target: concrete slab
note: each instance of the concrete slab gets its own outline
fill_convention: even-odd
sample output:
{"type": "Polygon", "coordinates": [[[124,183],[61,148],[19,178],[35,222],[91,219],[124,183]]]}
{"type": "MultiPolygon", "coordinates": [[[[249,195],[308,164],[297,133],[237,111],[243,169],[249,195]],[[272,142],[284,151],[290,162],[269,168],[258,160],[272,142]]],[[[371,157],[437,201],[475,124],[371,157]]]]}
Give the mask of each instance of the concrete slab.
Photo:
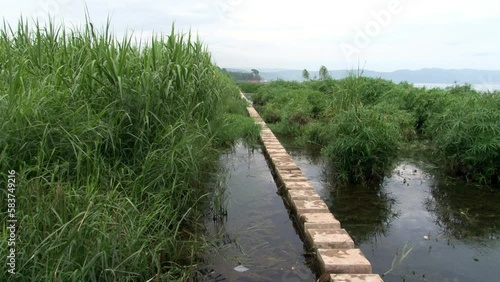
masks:
{"type": "Polygon", "coordinates": [[[280,148],[274,148],[266,146],[266,151],[270,154],[286,154],[288,155],[287,151],[282,147],[280,148]]]}
{"type": "Polygon", "coordinates": [[[290,157],[288,153],[284,152],[271,152],[269,153],[268,151],[269,156],[272,158],[288,157],[290,157]]]}
{"type": "Polygon", "coordinates": [[[275,142],[277,140],[276,137],[268,135],[265,135],[261,134],[260,136],[262,141],[265,143],[266,142],[275,142]]]}
{"type": "Polygon", "coordinates": [[[262,142],[265,148],[272,149],[283,149],[283,146],[280,144],[272,142],[266,141],[265,140],[262,142]]]}
{"type": "Polygon", "coordinates": [[[284,183],[284,185],[285,189],[290,190],[311,190],[315,191],[314,187],[308,182],[294,182],[290,181],[286,183],[284,183]]]}
{"type": "Polygon", "coordinates": [[[273,164],[278,165],[279,162],[288,162],[293,163],[293,159],[289,156],[279,156],[281,157],[276,157],[272,158],[272,160],[273,164]]]}
{"type": "Polygon", "coordinates": [[[286,182],[306,182],[308,181],[306,177],[300,172],[301,173],[279,173],[279,178],[286,186],[286,182]]]}
{"type": "MultiPolygon", "coordinates": [[[[282,145],[275,136],[274,138],[269,138],[272,140],[264,140],[264,142],[268,145],[272,146],[273,145],[277,145],[282,146],[282,145]]],[[[267,139],[269,139],[268,137],[267,139]]]]}
{"type": "MultiPolygon", "coordinates": [[[[281,167],[290,168],[294,166],[296,164],[291,162],[275,161],[277,162],[273,162],[274,170],[277,174],[284,174],[292,172],[287,169],[280,169],[281,167]]],[[[293,171],[296,172],[298,172],[298,170],[293,171]]]]}
{"type": "Polygon", "coordinates": [[[320,249],[354,249],[354,242],[347,232],[343,229],[318,229],[310,228],[305,230],[305,235],[308,245],[320,249]]]}
{"type": "Polygon", "coordinates": [[[302,172],[299,167],[298,167],[294,165],[277,165],[275,168],[278,172],[283,173],[302,173],[302,172]]]}
{"type": "MultiPolygon", "coordinates": [[[[262,142],[265,146],[274,145],[278,145],[276,137],[262,136],[261,137],[262,142]]],[[[279,145],[281,145],[280,143],[279,145]]]]}
{"type": "Polygon", "coordinates": [[[290,168],[297,167],[293,160],[286,161],[274,160],[275,169],[276,168],[282,168],[282,167],[286,168],[290,168]]]}
{"type": "Polygon", "coordinates": [[[279,169],[279,167],[278,167],[278,171],[282,173],[279,173],[283,175],[283,176],[292,177],[305,177],[301,170],[299,169],[291,169],[285,170],[283,169],[279,169]]]}
{"type": "Polygon", "coordinates": [[[299,217],[303,214],[308,213],[330,213],[327,206],[326,205],[322,200],[292,200],[291,202],[299,217]]]}
{"type": "MultiPolygon", "coordinates": [[[[310,229],[340,229],[341,225],[339,221],[330,213],[305,213],[301,215],[299,220],[301,224],[299,225],[305,226],[303,230],[310,229]]],[[[288,192],[294,191],[293,189],[288,192]]]]}
{"type": "Polygon", "coordinates": [[[321,199],[315,190],[311,190],[310,189],[306,190],[289,190],[287,194],[288,197],[290,201],[293,200],[321,200],[321,199]]]}
{"type": "Polygon", "coordinates": [[[266,148],[271,149],[273,149],[274,147],[281,148],[279,149],[284,148],[281,143],[280,143],[277,141],[265,141],[266,148]]]}
{"type": "Polygon", "coordinates": [[[265,145],[269,143],[278,144],[276,143],[277,141],[276,137],[270,136],[262,136],[261,134],[261,139],[262,141],[265,145]]]}
{"type": "Polygon", "coordinates": [[[281,150],[286,150],[280,145],[267,145],[265,143],[263,147],[267,150],[266,151],[272,150],[276,151],[281,150]]]}
{"type": "Polygon", "coordinates": [[[259,116],[258,112],[256,111],[254,107],[250,106],[248,107],[247,108],[247,112],[248,112],[250,116],[259,116]]]}
{"type": "Polygon", "coordinates": [[[333,282],[383,282],[382,278],[377,274],[331,274],[330,277],[330,281],[333,282]]]}
{"type": "Polygon", "coordinates": [[[262,138],[267,140],[269,141],[273,140],[271,141],[277,140],[275,136],[271,134],[267,133],[261,133],[260,135],[262,138]]]}
{"type": "Polygon", "coordinates": [[[370,263],[359,249],[317,249],[318,262],[320,267],[322,271],[331,274],[372,274],[372,268],[370,263]]]}

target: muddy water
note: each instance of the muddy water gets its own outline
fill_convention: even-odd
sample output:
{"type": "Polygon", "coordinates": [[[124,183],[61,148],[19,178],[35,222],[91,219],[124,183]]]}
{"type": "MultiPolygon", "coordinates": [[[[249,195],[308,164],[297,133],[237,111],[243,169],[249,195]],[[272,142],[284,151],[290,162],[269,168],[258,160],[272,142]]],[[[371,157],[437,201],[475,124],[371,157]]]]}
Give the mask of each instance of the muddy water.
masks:
{"type": "Polygon", "coordinates": [[[265,158],[260,148],[252,149],[239,142],[233,151],[222,156],[220,161],[226,170],[224,174],[226,178],[218,180],[219,186],[226,197],[227,216],[213,219],[214,212],[206,222],[208,239],[214,243],[204,260],[206,265],[204,267],[206,276],[202,281],[316,281],[315,276],[308,267],[307,255],[302,242],[293,226],[281,197],[277,193],[277,188],[266,162],[265,158]],[[233,268],[240,265],[249,269],[244,272],[239,272],[233,268]]]}
{"type": "Polygon", "coordinates": [[[332,184],[327,167],[321,160],[317,151],[309,151],[292,146],[284,142],[284,146],[324,200],[372,264],[374,273],[384,274],[383,281],[470,281],[493,282],[500,281],[500,191],[482,187],[476,187],[441,177],[431,165],[423,159],[412,157],[402,158],[390,177],[386,178],[380,187],[339,187],[332,184]]]}

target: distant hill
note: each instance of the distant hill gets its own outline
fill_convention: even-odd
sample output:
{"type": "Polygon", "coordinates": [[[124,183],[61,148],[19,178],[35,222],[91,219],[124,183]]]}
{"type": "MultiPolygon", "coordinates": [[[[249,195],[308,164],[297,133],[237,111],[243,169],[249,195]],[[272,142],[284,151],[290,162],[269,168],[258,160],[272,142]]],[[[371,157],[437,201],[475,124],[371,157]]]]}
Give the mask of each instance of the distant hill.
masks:
{"type": "MultiPolygon", "coordinates": [[[[428,68],[417,70],[399,70],[391,72],[382,72],[367,70],[363,71],[363,76],[387,79],[396,82],[400,82],[405,81],[413,83],[437,83],[450,84],[457,83],[462,84],[466,83],[475,84],[500,84],[500,70],[485,70],[463,69],[450,69],[428,68]]],[[[261,77],[269,81],[278,79],[302,81],[302,70],[259,69],[261,77]]],[[[346,77],[348,74],[348,70],[334,70],[329,72],[332,77],[337,79],[346,77]]],[[[319,77],[318,71],[308,70],[311,78],[319,77]]],[[[241,71],[249,71],[242,69],[241,71]]],[[[237,70],[235,69],[227,69],[230,70],[237,70]]]]}

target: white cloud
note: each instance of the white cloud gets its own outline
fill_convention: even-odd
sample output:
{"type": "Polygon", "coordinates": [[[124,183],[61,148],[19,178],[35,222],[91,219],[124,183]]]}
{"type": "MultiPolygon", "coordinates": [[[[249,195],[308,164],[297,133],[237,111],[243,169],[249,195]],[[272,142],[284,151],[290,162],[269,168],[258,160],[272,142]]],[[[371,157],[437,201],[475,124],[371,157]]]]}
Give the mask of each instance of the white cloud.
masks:
{"type": "MultiPolygon", "coordinates": [[[[323,64],[332,69],[356,67],[359,62],[367,62],[366,67],[377,70],[412,69],[424,67],[465,68],[469,67],[490,69],[499,68],[492,63],[498,60],[500,41],[496,36],[500,26],[500,4],[492,0],[460,1],[443,0],[439,1],[423,0],[313,0],[308,1],[260,0],[188,0],[184,1],[134,0],[112,0],[106,1],[86,0],[92,20],[98,26],[104,25],[108,15],[112,15],[112,27],[118,35],[134,29],[134,37],[148,38],[154,32],[170,32],[171,25],[174,20],[179,31],[186,31],[190,28],[208,44],[214,58],[220,66],[252,68],[316,68],[323,64]],[[347,61],[340,48],[341,44],[355,45],[357,33],[369,31],[378,31],[347,61]],[[377,22],[376,14],[384,13],[392,1],[400,2],[400,12],[390,14],[390,18],[382,24],[378,18],[379,30],[374,29],[377,22]]],[[[84,1],[60,0],[19,0],[3,4],[0,16],[15,25],[21,12],[27,17],[42,16],[52,11],[68,25],[84,23],[84,1]]]]}

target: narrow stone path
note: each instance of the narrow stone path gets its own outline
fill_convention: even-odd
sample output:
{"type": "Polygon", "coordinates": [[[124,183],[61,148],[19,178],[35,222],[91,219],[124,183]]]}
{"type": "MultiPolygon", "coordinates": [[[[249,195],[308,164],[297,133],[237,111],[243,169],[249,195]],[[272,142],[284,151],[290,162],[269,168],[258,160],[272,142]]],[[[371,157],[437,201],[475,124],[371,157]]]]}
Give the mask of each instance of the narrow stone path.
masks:
{"type": "MultiPolygon", "coordinates": [[[[341,282],[360,282],[364,281],[375,282],[383,281],[378,274],[372,274],[372,268],[370,263],[359,249],[355,248],[354,243],[347,231],[341,228],[341,223],[332,215],[324,202],[319,196],[307,179],[257,112],[250,104],[247,108],[249,114],[261,127],[260,138],[263,145],[266,157],[271,165],[277,183],[280,188],[285,200],[293,211],[304,240],[308,247],[315,252],[322,278],[326,277],[324,281],[341,282]]],[[[250,103],[242,93],[242,97],[250,103]]]]}

